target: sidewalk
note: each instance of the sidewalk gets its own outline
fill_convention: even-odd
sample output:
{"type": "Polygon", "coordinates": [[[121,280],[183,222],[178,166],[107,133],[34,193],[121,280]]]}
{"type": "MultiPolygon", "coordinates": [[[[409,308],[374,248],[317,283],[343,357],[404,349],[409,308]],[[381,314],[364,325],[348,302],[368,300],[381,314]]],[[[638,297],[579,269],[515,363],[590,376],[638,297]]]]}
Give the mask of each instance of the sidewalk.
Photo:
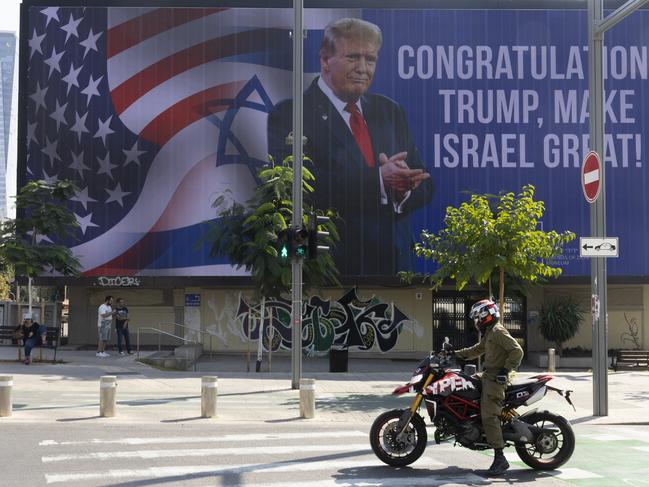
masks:
{"type": "MultiPolygon", "coordinates": [[[[272,356],[272,372],[255,373],[255,356],[251,356],[248,373],[246,355],[206,355],[198,363],[196,372],[161,371],[137,362],[135,355],[127,356],[112,355],[108,358],[96,357],[94,351],[60,348],[56,357],[65,363],[36,363],[26,366],[16,361],[16,348],[3,346],[0,350],[0,375],[14,375],[14,415],[0,421],[75,421],[87,419],[126,422],[178,422],[197,418],[200,413],[200,376],[218,375],[218,421],[291,421],[299,418],[299,392],[291,389],[290,356],[272,356]],[[118,375],[118,416],[110,419],[98,418],[99,377],[103,375],[118,375]]],[[[395,386],[407,381],[418,361],[350,358],[348,373],[330,373],[328,358],[302,358],[302,378],[316,378],[317,415],[314,421],[370,423],[381,412],[389,408],[406,407],[412,396],[391,397],[390,393],[395,386]]],[[[592,373],[588,371],[560,371],[551,383],[554,387],[573,390],[572,399],[577,410],[573,410],[564,399],[552,392],[532,407],[549,410],[565,416],[575,424],[649,424],[647,405],[649,401],[649,372],[610,372],[608,378],[609,416],[592,417],[592,373]]],[[[523,367],[517,378],[524,379],[545,371],[531,367],[523,367]]],[[[47,350],[43,357],[50,358],[53,351],[47,350]]]]}

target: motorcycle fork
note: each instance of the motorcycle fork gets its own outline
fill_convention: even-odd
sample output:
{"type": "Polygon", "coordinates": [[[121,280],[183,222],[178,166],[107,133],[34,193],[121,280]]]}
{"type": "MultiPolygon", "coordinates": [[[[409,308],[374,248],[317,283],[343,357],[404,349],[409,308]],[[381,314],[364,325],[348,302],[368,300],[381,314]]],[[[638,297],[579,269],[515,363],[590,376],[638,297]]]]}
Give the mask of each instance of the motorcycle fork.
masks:
{"type": "Polygon", "coordinates": [[[407,426],[414,415],[417,411],[423,399],[423,394],[426,388],[429,386],[433,379],[433,375],[429,374],[424,383],[422,387],[421,392],[417,393],[412,403],[410,408],[404,411],[399,420],[397,424],[397,430],[399,435],[403,434],[407,426]]]}

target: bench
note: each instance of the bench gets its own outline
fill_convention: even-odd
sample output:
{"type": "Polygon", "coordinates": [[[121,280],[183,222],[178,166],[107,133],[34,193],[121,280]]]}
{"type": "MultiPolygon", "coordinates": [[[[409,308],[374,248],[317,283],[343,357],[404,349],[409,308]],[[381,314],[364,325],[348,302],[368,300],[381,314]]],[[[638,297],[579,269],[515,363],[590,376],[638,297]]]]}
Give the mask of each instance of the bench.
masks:
{"type": "Polygon", "coordinates": [[[615,361],[613,365],[614,370],[649,370],[649,351],[645,350],[618,350],[616,353],[615,361]]]}
{"type": "MultiPolygon", "coordinates": [[[[18,361],[22,361],[23,344],[22,343],[22,333],[16,335],[15,326],[2,325],[0,328],[0,341],[9,341],[9,345],[17,346],[18,352],[18,361]]],[[[39,360],[43,361],[43,348],[50,348],[54,350],[54,355],[53,362],[56,362],[56,356],[59,343],[60,331],[60,327],[47,327],[46,340],[44,344],[38,347],[39,349],[39,360]]]]}

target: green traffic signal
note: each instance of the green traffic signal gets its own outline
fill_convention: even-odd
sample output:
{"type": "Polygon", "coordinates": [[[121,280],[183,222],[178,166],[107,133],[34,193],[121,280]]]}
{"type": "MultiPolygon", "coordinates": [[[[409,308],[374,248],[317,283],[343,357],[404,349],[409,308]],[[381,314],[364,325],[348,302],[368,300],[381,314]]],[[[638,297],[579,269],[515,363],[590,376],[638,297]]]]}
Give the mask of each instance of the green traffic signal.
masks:
{"type": "Polygon", "coordinates": [[[289,253],[288,246],[285,244],[281,246],[280,253],[281,258],[286,259],[289,257],[289,253]]]}

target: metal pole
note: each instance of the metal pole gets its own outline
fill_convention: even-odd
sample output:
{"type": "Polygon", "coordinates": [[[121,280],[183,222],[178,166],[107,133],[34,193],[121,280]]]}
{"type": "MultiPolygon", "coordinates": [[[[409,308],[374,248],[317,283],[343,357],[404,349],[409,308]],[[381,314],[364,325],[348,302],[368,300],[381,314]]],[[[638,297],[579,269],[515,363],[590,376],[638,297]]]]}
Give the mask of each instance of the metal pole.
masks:
{"type": "MultiPolygon", "coordinates": [[[[303,0],[294,0],[293,57],[293,204],[293,213],[292,224],[295,229],[302,226],[303,211],[302,204],[302,174],[303,140],[303,101],[302,97],[303,87],[303,0]]],[[[299,389],[302,368],[301,357],[301,343],[302,287],[302,259],[293,259],[292,264],[292,370],[292,389],[299,389]]]]}
{"type": "MultiPolygon", "coordinates": [[[[603,0],[589,0],[588,8],[589,24],[589,110],[590,149],[599,154],[602,161],[600,177],[600,195],[590,208],[590,218],[591,236],[596,237],[606,237],[606,199],[605,182],[606,164],[604,160],[604,96],[603,49],[604,33],[596,30],[603,18],[603,0]]],[[[592,295],[599,303],[599,313],[593,315],[592,327],[593,347],[593,415],[598,416],[608,416],[607,355],[607,290],[606,259],[600,257],[591,259],[591,283],[592,295]]]]}

